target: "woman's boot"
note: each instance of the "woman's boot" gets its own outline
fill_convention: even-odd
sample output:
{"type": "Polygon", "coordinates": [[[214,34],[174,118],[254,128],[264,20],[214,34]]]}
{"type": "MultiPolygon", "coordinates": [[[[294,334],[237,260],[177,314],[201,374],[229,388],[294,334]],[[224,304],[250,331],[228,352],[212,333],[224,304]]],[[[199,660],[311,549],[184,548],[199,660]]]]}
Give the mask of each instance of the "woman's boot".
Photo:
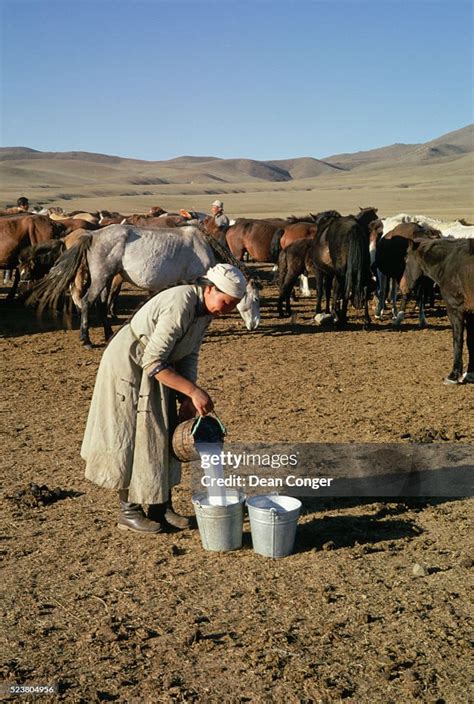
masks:
{"type": "Polygon", "coordinates": [[[154,504],[149,506],[148,517],[155,521],[155,520],[168,525],[175,529],[182,530],[190,528],[191,522],[189,518],[180,515],[175,512],[172,505],[171,491],[170,489],[168,502],[161,504],[154,504]]]}
{"type": "Polygon", "coordinates": [[[163,531],[163,527],[160,522],[154,521],[146,517],[140,504],[132,503],[128,502],[128,490],[119,490],[120,510],[117,527],[122,530],[129,530],[135,532],[146,534],[155,534],[163,531]]]}

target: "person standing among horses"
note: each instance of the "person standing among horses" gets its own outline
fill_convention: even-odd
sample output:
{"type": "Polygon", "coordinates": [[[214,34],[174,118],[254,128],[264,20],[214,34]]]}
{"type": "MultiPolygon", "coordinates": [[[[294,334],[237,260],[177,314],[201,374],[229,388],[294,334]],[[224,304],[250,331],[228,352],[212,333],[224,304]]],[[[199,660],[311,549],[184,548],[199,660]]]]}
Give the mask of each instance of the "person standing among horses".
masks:
{"type": "Polygon", "coordinates": [[[230,223],[229,218],[225,215],[224,210],[224,203],[220,200],[215,200],[211,205],[211,213],[218,228],[224,233],[228,228],[230,223]]]}
{"type": "Polygon", "coordinates": [[[180,482],[180,463],[171,455],[171,435],[177,423],[199,415],[203,416],[212,412],[214,405],[210,395],[196,383],[199,352],[204,335],[213,318],[233,310],[245,294],[247,282],[241,271],[232,265],[220,263],[208,270],[205,277],[193,284],[179,285],[160,292],[139,309],[112,339],[100,363],[80,455],[86,462],[85,477],[98,485],[119,492],[120,508],[117,528],[148,534],[158,533],[170,526],[181,529],[189,527],[189,519],[174,513],[170,490],[180,482]],[[143,505],[149,505],[148,516],[144,513],[143,505]]]}

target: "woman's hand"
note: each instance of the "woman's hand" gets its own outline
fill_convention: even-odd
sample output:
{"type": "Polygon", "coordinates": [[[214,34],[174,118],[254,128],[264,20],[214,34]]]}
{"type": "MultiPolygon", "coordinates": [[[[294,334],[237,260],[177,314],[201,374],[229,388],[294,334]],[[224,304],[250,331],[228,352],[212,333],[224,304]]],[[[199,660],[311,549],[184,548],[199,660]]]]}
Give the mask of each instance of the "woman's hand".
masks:
{"type": "Polygon", "coordinates": [[[208,394],[202,389],[196,387],[194,391],[191,393],[190,398],[195,408],[199,415],[204,416],[212,412],[214,408],[214,404],[212,400],[208,394]]]}

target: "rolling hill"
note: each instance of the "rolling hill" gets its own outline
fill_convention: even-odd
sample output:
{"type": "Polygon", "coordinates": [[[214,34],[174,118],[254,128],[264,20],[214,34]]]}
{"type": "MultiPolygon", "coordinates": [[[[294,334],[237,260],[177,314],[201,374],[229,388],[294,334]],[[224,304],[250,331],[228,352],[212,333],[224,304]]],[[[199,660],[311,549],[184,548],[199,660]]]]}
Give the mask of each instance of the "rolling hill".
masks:
{"type": "Polygon", "coordinates": [[[447,212],[457,203],[456,215],[473,218],[472,188],[473,182],[474,128],[473,124],[421,144],[395,144],[366,151],[328,156],[323,159],[306,156],[290,159],[261,161],[248,158],[223,159],[215,156],[182,156],[164,161],[148,161],[104,154],[79,151],[59,152],[45,152],[22,146],[0,148],[0,175],[3,197],[0,207],[12,204],[19,195],[27,194],[32,202],[90,209],[105,207],[132,212],[158,202],[169,208],[175,208],[191,198],[193,207],[208,210],[209,196],[226,195],[226,202],[232,200],[234,214],[281,214],[282,209],[294,211],[315,208],[310,192],[331,193],[331,206],[326,199],[321,207],[338,207],[339,202],[355,202],[355,195],[343,192],[361,190],[372,195],[369,202],[380,202],[380,191],[384,192],[384,202],[395,211],[408,210],[408,192],[400,199],[400,189],[422,196],[425,202],[447,212]]]}

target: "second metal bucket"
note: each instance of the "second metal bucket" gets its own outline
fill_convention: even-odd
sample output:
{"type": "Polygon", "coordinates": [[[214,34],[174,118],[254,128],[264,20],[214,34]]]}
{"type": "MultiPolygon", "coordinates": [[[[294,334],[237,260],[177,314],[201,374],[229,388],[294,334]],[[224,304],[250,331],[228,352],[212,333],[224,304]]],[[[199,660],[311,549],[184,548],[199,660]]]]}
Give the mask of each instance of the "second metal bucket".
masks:
{"type": "Polygon", "coordinates": [[[212,505],[209,501],[207,493],[201,493],[193,495],[192,500],[196,516],[203,549],[210,551],[230,551],[240,548],[242,544],[243,522],[243,510],[245,495],[237,492],[226,491],[226,506],[212,505]]]}
{"type": "Polygon", "coordinates": [[[277,558],[289,555],[293,550],[297,524],[302,504],[299,500],[293,497],[274,495],[261,495],[252,497],[247,500],[251,529],[252,541],[255,552],[268,557],[277,558]]]}

